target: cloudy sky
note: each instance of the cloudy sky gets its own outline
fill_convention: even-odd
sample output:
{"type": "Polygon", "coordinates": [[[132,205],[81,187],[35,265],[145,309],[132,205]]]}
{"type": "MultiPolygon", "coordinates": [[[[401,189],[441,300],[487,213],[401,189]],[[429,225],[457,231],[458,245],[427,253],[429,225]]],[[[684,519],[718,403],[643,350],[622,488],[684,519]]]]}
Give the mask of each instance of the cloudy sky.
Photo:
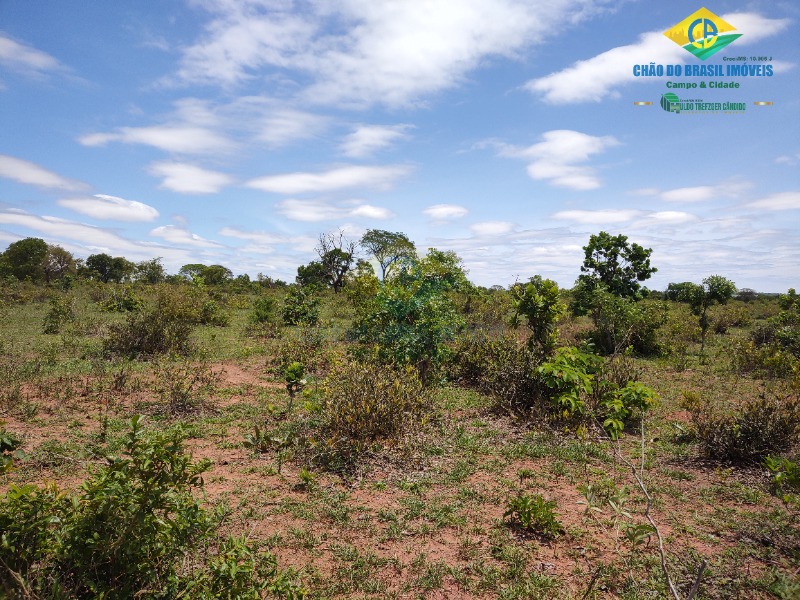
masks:
{"type": "Polygon", "coordinates": [[[292,281],[298,265],[312,260],[318,234],[342,228],[353,240],[370,228],[404,232],[423,250],[430,247],[457,251],[475,283],[506,285],[539,273],[569,288],[576,280],[589,235],[604,230],[653,248],[653,289],[718,273],[761,292],[800,287],[800,7],[794,1],[719,1],[704,6],[730,23],[742,37],[703,62],[661,34],[703,6],[695,2],[632,0],[185,0],[89,2],[85,0],[0,0],[0,248],[29,235],[59,244],[81,257],[101,251],[138,261],[160,256],[171,273],[190,262],[221,263],[238,273],[263,274],[292,281]],[[764,57],[773,68],[772,77],[633,77],[634,64],[726,65],[737,57],[764,57]],[[743,114],[673,114],[659,107],[660,96],[670,90],[687,100],[747,103],[743,114]],[[737,81],[739,89],[669,90],[666,82],[737,81]]]}

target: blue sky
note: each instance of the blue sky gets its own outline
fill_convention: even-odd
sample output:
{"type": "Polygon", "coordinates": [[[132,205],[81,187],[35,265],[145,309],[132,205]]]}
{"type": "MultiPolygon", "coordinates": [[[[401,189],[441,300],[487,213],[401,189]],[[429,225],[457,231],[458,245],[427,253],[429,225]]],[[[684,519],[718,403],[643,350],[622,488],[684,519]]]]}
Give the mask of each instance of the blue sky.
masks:
{"type": "Polygon", "coordinates": [[[605,230],[653,248],[651,289],[721,273],[743,287],[774,292],[800,286],[800,35],[800,7],[791,1],[719,2],[704,5],[743,36],[703,63],[661,33],[704,6],[693,2],[523,0],[196,0],[87,2],[83,0],[0,0],[0,248],[29,235],[59,244],[81,258],[101,251],[139,261],[161,256],[170,273],[187,263],[224,264],[237,273],[262,274],[293,281],[297,266],[313,259],[319,233],[341,229],[354,240],[369,228],[405,232],[422,250],[431,247],[458,252],[475,283],[507,285],[540,273],[570,288],[577,277],[589,234],[605,230]],[[728,64],[735,57],[766,57],[772,77],[725,77],[740,89],[669,90],[666,82],[710,82],[721,78],[633,77],[634,64],[728,64]],[[743,113],[675,114],[662,110],[658,102],[666,91],[706,102],[746,102],[743,113]]]}

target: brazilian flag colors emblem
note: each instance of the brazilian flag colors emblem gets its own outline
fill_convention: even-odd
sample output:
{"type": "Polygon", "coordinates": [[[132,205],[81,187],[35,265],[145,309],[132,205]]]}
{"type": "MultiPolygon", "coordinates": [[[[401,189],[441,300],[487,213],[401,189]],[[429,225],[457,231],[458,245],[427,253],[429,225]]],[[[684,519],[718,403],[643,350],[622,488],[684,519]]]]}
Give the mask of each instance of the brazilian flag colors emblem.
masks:
{"type": "Polygon", "coordinates": [[[688,51],[701,60],[705,60],[719,51],[741,36],[741,34],[733,33],[734,27],[704,7],[694,13],[664,32],[665,36],[688,51]]]}

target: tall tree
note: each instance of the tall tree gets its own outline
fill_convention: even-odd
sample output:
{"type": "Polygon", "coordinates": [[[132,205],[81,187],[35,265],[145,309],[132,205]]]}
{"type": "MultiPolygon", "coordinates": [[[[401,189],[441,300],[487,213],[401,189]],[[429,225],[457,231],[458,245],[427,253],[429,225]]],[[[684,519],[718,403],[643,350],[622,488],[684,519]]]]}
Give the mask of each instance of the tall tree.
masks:
{"type": "Polygon", "coordinates": [[[76,263],[72,254],[60,246],[56,245],[49,245],[47,254],[44,259],[43,266],[45,281],[49,283],[51,281],[61,279],[67,275],[76,274],[76,263]]]}
{"type": "Polygon", "coordinates": [[[315,249],[320,258],[320,263],[324,271],[327,283],[338,294],[345,282],[345,277],[355,261],[355,254],[357,243],[346,239],[343,231],[339,230],[337,234],[329,233],[320,235],[318,245],[315,249]]]}
{"type": "Polygon", "coordinates": [[[45,277],[44,264],[48,251],[48,244],[40,238],[25,238],[9,245],[3,255],[3,260],[9,273],[21,281],[27,279],[36,282],[40,281],[45,277]]]}
{"type": "Polygon", "coordinates": [[[678,300],[688,302],[693,313],[698,316],[701,329],[701,352],[703,352],[706,336],[710,323],[707,314],[708,309],[715,304],[726,304],[736,292],[736,286],[733,282],[719,275],[714,275],[704,279],[702,285],[690,284],[684,284],[678,300]]]}
{"type": "Polygon", "coordinates": [[[136,280],[151,284],[156,284],[164,282],[166,279],[166,272],[161,262],[161,256],[147,261],[141,261],[135,265],[135,276],[136,280]]]}
{"type": "Polygon", "coordinates": [[[361,238],[360,245],[368,250],[371,255],[375,257],[381,268],[381,279],[385,280],[387,274],[393,266],[403,261],[412,260],[416,257],[416,249],[414,243],[403,233],[369,229],[361,238]]]}
{"type": "Polygon", "coordinates": [[[591,235],[588,245],[583,248],[585,254],[580,276],[576,283],[575,296],[573,300],[573,311],[579,314],[585,313],[591,306],[593,293],[601,288],[616,296],[632,300],[638,300],[643,296],[640,284],[658,270],[650,265],[650,256],[653,249],[646,249],[635,243],[628,243],[628,236],[621,235],[613,236],[603,231],[596,235],[591,235]]]}
{"type": "Polygon", "coordinates": [[[129,277],[134,272],[135,266],[133,263],[122,257],[112,257],[108,254],[104,253],[90,255],[86,260],[86,267],[96,275],[103,283],[111,282],[115,282],[119,283],[129,277]]]}

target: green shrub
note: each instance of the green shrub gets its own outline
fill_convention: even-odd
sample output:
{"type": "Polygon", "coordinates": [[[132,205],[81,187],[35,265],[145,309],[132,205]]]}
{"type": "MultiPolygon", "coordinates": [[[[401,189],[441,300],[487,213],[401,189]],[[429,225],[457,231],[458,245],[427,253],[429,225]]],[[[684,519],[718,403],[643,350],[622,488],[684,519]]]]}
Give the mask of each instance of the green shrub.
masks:
{"type": "Polygon", "coordinates": [[[187,356],[195,350],[190,338],[195,325],[192,321],[178,314],[162,311],[157,308],[150,310],[130,313],[124,322],[111,325],[107,336],[103,342],[104,352],[109,355],[119,355],[131,358],[146,358],[164,354],[187,356]]]}
{"type": "Polygon", "coordinates": [[[533,495],[525,493],[520,493],[515,497],[509,500],[503,518],[509,518],[512,525],[518,524],[522,528],[535,534],[550,538],[558,536],[563,531],[563,526],[557,521],[557,515],[554,511],[556,504],[555,500],[547,501],[539,494],[533,495]]]}
{"type": "Polygon", "coordinates": [[[274,297],[270,296],[259,296],[252,303],[251,311],[248,316],[248,320],[253,324],[260,325],[274,323],[276,319],[276,303],[274,297]]]}
{"type": "MultiPolygon", "coordinates": [[[[259,590],[272,588],[286,597],[296,597],[295,589],[275,568],[258,570],[258,578],[238,575],[229,568],[256,558],[246,544],[234,542],[223,543],[219,554],[201,568],[183,571],[182,562],[211,540],[218,520],[203,508],[191,492],[203,486],[201,474],[209,465],[208,461],[193,462],[183,451],[183,434],[177,430],[147,434],[142,427],[140,417],[133,417],[122,456],[108,457],[108,464],[98,470],[73,494],[62,493],[53,485],[44,487],[11,485],[0,506],[0,559],[6,571],[0,579],[0,590],[11,597],[92,598],[122,599],[133,598],[178,598],[188,589],[223,590],[227,586],[238,586],[239,597],[258,598],[259,590]]],[[[198,595],[193,597],[233,597],[198,595]]]]}
{"type": "Polygon", "coordinates": [[[743,305],[723,305],[711,314],[711,327],[714,332],[718,334],[724,334],[732,327],[748,327],[752,322],[752,318],[748,310],[743,305]]]}
{"type": "Polygon", "coordinates": [[[278,344],[274,357],[271,362],[272,372],[283,380],[290,365],[296,362],[302,364],[305,368],[306,373],[318,376],[325,376],[334,360],[334,350],[327,344],[321,329],[314,327],[298,327],[298,328],[286,331],[278,344]]]}
{"type": "Polygon", "coordinates": [[[397,438],[414,426],[422,424],[430,411],[429,398],[416,371],[412,367],[398,368],[367,362],[345,362],[335,366],[323,383],[320,404],[320,411],[323,422],[322,435],[335,453],[354,456],[374,443],[397,438]]]}
{"type": "Polygon", "coordinates": [[[696,393],[684,392],[683,405],[689,411],[702,454],[708,458],[725,462],[740,463],[759,461],[768,455],[784,452],[800,438],[800,399],[795,391],[783,393],[773,390],[764,390],[758,397],[746,399],[740,406],[717,406],[704,401],[696,393]]]}
{"type": "Polygon", "coordinates": [[[796,357],[776,343],[756,343],[751,340],[737,340],[729,348],[727,353],[730,360],[731,367],[734,372],[768,378],[781,378],[789,376],[793,371],[798,362],[796,357]]]}
{"type": "Polygon", "coordinates": [[[662,302],[649,300],[633,301],[598,289],[592,295],[594,306],[590,312],[595,328],[589,335],[589,339],[602,354],[610,354],[621,353],[630,347],[638,354],[646,356],[658,354],[661,350],[658,344],[657,330],[667,322],[668,312],[666,304],[662,302]]]}
{"type": "Polygon", "coordinates": [[[131,286],[126,285],[121,287],[113,287],[108,297],[100,302],[101,307],[105,310],[111,312],[131,312],[139,310],[144,307],[144,300],[138,295],[137,295],[131,286]]]}
{"type": "Polygon", "coordinates": [[[45,316],[43,330],[44,334],[58,334],[63,326],[75,320],[74,303],[74,297],[62,294],[54,294],[50,299],[50,307],[48,312],[45,316]]]}
{"type": "Polygon", "coordinates": [[[208,363],[193,363],[181,360],[163,359],[156,362],[154,366],[155,380],[153,384],[153,389],[159,396],[163,410],[170,415],[179,415],[201,410],[207,404],[209,396],[215,392],[222,377],[222,371],[215,372],[208,363]]]}
{"type": "Polygon", "coordinates": [[[284,323],[287,325],[314,325],[319,321],[320,306],[320,301],[311,287],[293,286],[289,290],[284,301],[284,305],[282,313],[284,323]]]}
{"type": "Polygon", "coordinates": [[[598,356],[573,347],[559,348],[553,359],[541,365],[538,369],[544,383],[551,391],[552,410],[561,418],[579,420],[594,419],[601,422],[607,433],[614,439],[620,435],[631,418],[641,414],[657,403],[657,395],[652,389],[637,381],[635,371],[627,358],[617,356],[604,360],[598,356]]]}
{"type": "Polygon", "coordinates": [[[361,344],[359,356],[373,358],[385,363],[400,366],[410,365],[416,367],[426,385],[434,381],[442,364],[448,359],[449,350],[445,343],[452,340],[463,325],[463,319],[457,312],[449,293],[466,285],[466,279],[456,254],[431,249],[426,257],[401,268],[399,272],[381,286],[374,300],[364,305],[350,332],[351,336],[361,344]]]}
{"type": "Polygon", "coordinates": [[[504,410],[515,412],[536,412],[549,395],[537,370],[542,360],[541,354],[533,351],[525,344],[521,344],[515,337],[507,336],[496,339],[474,334],[460,337],[453,347],[452,357],[448,364],[448,369],[454,379],[460,383],[476,388],[483,393],[492,397],[496,405],[504,410]]]}

